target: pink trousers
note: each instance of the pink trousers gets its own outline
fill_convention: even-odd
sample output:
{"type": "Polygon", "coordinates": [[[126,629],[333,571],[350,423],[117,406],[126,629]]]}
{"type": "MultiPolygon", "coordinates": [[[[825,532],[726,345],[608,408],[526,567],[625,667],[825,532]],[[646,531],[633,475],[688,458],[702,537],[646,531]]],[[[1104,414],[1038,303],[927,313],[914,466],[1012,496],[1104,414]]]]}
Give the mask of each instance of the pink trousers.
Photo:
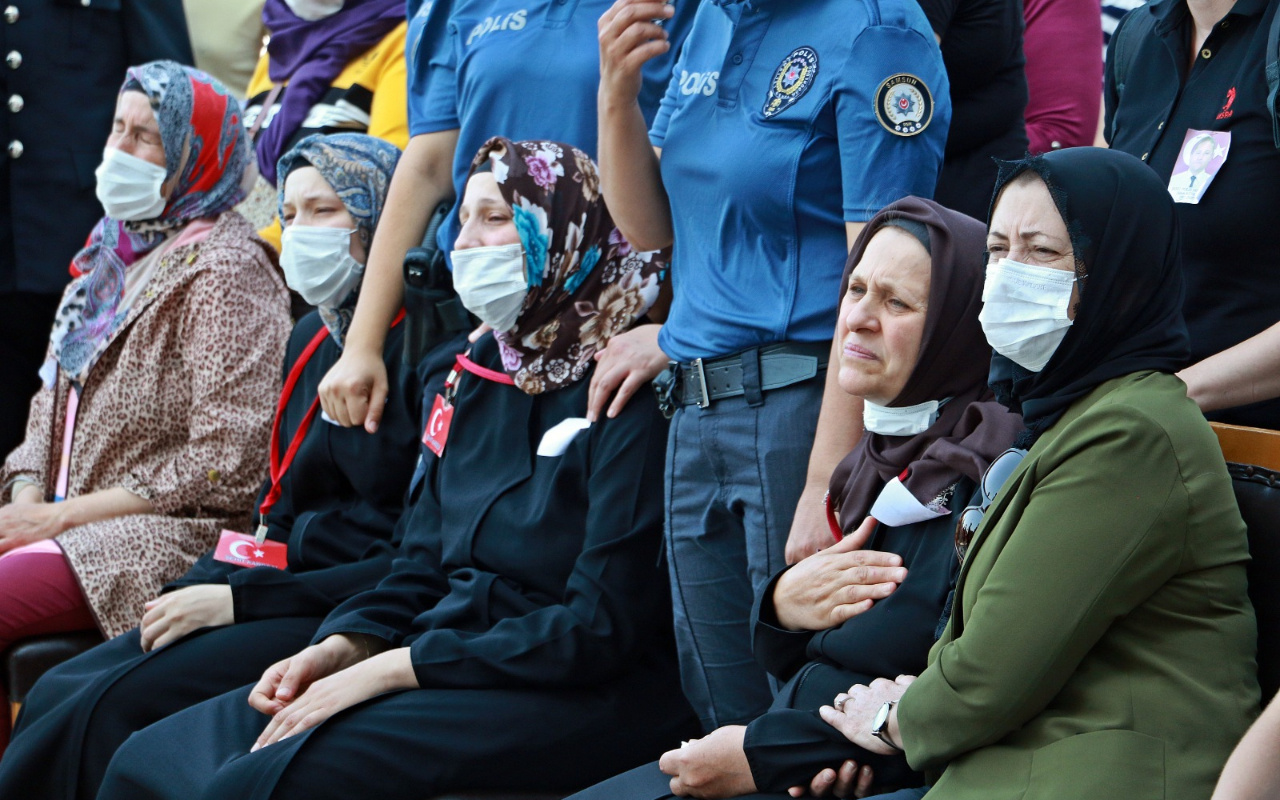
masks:
{"type": "MultiPolygon", "coordinates": [[[[18,548],[0,556],[0,652],[6,651],[18,640],[42,634],[92,629],[96,625],[86,600],[65,557],[54,542],[42,542],[35,545],[18,548]]],[[[6,689],[0,697],[4,704],[0,712],[0,755],[8,744],[11,724],[6,689]]]]}

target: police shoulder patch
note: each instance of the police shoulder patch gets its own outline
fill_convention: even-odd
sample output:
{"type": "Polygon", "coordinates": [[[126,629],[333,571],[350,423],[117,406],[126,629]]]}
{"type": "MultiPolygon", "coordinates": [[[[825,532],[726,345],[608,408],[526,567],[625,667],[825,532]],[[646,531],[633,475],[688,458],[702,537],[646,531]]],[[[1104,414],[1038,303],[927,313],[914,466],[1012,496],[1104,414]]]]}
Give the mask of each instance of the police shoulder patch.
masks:
{"type": "Polygon", "coordinates": [[[799,100],[812,86],[818,70],[818,55],[814,49],[806,45],[796,49],[783,59],[773,76],[763,108],[764,117],[769,118],[779,114],[799,100]]]}
{"type": "Polygon", "coordinates": [[[888,132],[901,136],[914,136],[927,128],[931,120],[934,108],[932,96],[926,84],[916,76],[905,73],[892,75],[880,84],[875,96],[875,110],[878,121],[888,132]]]}

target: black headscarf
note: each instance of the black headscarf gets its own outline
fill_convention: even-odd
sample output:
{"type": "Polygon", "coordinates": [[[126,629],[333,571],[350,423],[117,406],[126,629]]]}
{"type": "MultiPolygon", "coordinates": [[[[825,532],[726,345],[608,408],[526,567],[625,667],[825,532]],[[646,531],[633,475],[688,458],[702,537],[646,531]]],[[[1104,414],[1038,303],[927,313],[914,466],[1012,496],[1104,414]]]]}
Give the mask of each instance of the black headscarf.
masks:
{"type": "Polygon", "coordinates": [[[851,531],[863,521],[885,484],[897,477],[922,505],[930,506],[963,475],[977,481],[992,459],[1008,447],[1023,423],[995,401],[986,383],[990,351],[977,320],[981,304],[984,226],[976,220],[921,198],[907,197],[884,208],[863,228],[849,256],[841,285],[843,294],[851,273],[874,235],[887,226],[897,226],[916,236],[927,235],[931,266],[929,304],[917,362],[903,389],[889,405],[898,408],[951,397],[941,408],[937,420],[923,433],[904,437],[867,433],[834,470],[830,486],[843,531],[851,531]]]}
{"type": "Polygon", "coordinates": [[[1079,399],[1107,380],[1140,371],[1177,372],[1189,361],[1189,337],[1182,314],[1183,294],[1179,228],[1172,198],[1153,170],[1132,155],[1102,148],[1076,147],[1011,162],[1001,162],[992,204],[993,211],[1004,187],[1028,169],[1042,177],[1067,228],[1075,256],[1080,291],[1075,321],[1042,371],[1034,374],[998,353],[991,358],[990,384],[998,400],[1023,416],[1026,426],[1015,445],[1028,448],[1079,399]]]}

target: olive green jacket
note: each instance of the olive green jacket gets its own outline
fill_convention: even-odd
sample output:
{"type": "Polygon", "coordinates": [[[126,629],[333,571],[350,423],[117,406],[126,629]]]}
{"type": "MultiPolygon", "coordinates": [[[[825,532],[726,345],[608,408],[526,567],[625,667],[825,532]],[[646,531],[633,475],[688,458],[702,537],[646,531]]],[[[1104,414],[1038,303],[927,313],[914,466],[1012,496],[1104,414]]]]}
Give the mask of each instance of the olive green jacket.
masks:
{"type": "Polygon", "coordinates": [[[1036,443],[993,502],[965,558],[950,624],[930,654],[930,665],[903,696],[897,712],[908,761],[938,778],[928,800],[1208,800],[1224,762],[1256,713],[1259,700],[1255,661],[1256,624],[1246,592],[1247,537],[1217,440],[1177,378],[1163,373],[1136,373],[1107,382],[1080,400],[1036,443]]]}

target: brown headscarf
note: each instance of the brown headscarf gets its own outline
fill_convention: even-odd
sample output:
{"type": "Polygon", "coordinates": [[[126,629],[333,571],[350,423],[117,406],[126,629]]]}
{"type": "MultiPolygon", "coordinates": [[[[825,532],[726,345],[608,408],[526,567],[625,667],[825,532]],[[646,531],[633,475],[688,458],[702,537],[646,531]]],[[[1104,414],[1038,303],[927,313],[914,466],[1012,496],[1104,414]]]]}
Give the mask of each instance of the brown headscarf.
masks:
{"type": "Polygon", "coordinates": [[[996,402],[987,382],[991,351],[978,321],[984,276],[985,226],[974,219],[924,199],[909,196],[882,209],[861,231],[848,259],[841,287],[847,288],[849,276],[873,236],[896,219],[922,224],[929,234],[931,261],[929,305],[917,363],[901,392],[889,406],[903,407],[950,398],[940,409],[936,421],[925,432],[911,436],[890,436],[867,432],[834,471],[829,488],[843,531],[852,531],[864,520],[884,486],[897,476],[915,499],[928,508],[947,504],[945,494],[962,475],[977,482],[991,461],[1010,446],[1022,425],[1021,419],[996,402]]]}
{"type": "Polygon", "coordinates": [[[586,153],[571,145],[545,141],[513,142],[499,136],[487,141],[473,161],[471,173],[487,168],[492,171],[504,198],[511,207],[526,257],[525,274],[529,290],[513,330],[495,333],[505,369],[524,393],[535,395],[567,386],[585,376],[597,351],[604,348],[614,336],[626,331],[654,304],[668,268],[669,251],[636,252],[616,228],[600,194],[597,168],[586,153]]]}

